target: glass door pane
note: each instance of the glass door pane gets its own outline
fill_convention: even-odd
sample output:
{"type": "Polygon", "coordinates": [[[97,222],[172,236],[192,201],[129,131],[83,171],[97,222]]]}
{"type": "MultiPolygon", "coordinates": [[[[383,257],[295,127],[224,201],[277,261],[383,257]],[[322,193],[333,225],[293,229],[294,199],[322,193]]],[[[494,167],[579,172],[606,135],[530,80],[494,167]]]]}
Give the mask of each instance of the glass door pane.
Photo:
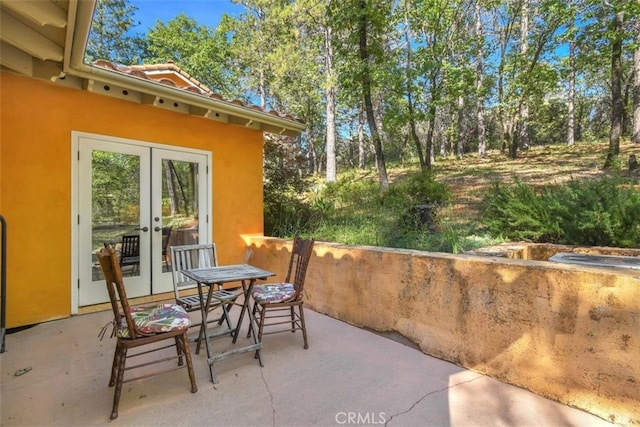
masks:
{"type": "Polygon", "coordinates": [[[185,245],[203,243],[208,241],[206,233],[206,217],[207,205],[202,206],[202,201],[206,201],[207,182],[206,165],[207,159],[205,155],[167,150],[153,149],[153,175],[154,213],[152,221],[154,227],[153,258],[153,275],[154,279],[153,294],[174,290],[171,275],[171,265],[170,246],[185,245]],[[205,212],[204,221],[201,217],[201,212],[205,212]]]}
{"type": "MultiPolygon", "coordinates": [[[[140,156],[96,150],[92,152],[92,167],[93,171],[92,190],[92,248],[99,249],[106,242],[110,243],[116,250],[119,256],[123,277],[138,276],[140,272],[140,229],[139,225],[140,213],[140,156]]],[[[94,266],[93,271],[94,280],[102,280],[102,274],[99,266],[94,266]]]]}
{"type": "Polygon", "coordinates": [[[126,282],[128,296],[133,297],[150,294],[150,249],[148,220],[149,216],[149,198],[150,188],[148,180],[150,163],[149,158],[149,148],[91,139],[80,139],[79,186],[79,306],[105,302],[109,300],[101,270],[95,254],[107,242],[116,250],[126,282]]]}

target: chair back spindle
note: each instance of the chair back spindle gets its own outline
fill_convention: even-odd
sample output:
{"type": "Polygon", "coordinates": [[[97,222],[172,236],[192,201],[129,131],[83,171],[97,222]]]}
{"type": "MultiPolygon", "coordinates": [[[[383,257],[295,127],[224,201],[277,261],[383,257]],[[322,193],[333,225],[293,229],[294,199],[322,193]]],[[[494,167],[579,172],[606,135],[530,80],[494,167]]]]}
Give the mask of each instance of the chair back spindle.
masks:
{"type": "Polygon", "coordinates": [[[182,272],[189,269],[200,268],[214,267],[218,265],[217,253],[215,243],[209,244],[201,244],[193,245],[173,246],[170,248],[172,261],[172,270],[174,285],[174,291],[176,300],[180,300],[180,291],[186,289],[192,288],[197,285],[195,281],[185,276],[182,272]]]}
{"type": "Polygon", "coordinates": [[[133,339],[138,337],[137,329],[131,315],[130,305],[127,296],[123,278],[116,253],[109,243],[104,245],[106,246],[97,253],[97,257],[102,268],[105,278],[116,325],[120,324],[122,316],[124,315],[128,328],[133,339]]]}
{"type": "Polygon", "coordinates": [[[303,239],[297,236],[294,239],[286,277],[284,283],[267,284],[254,286],[252,297],[254,301],[252,314],[259,324],[258,340],[261,341],[263,335],[284,332],[302,331],[305,349],[309,348],[303,309],[304,300],[303,292],[307,268],[311,257],[315,239],[303,239]]]}
{"type": "Polygon", "coordinates": [[[293,284],[296,291],[296,294],[293,300],[297,300],[301,299],[308,265],[310,260],[314,243],[314,239],[304,240],[299,237],[295,237],[292,252],[292,253],[289,263],[288,270],[285,282],[293,284]]]}

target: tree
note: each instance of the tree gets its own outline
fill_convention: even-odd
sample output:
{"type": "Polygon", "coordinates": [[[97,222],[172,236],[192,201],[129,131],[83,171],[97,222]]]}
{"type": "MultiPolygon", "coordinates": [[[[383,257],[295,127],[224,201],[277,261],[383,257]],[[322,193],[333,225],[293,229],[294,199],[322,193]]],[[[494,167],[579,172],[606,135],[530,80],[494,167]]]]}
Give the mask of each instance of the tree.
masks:
{"type": "Polygon", "coordinates": [[[417,131],[417,124],[420,114],[415,105],[416,91],[416,70],[413,63],[412,54],[413,51],[412,40],[415,36],[412,32],[409,17],[410,10],[412,6],[411,1],[407,0],[403,2],[404,14],[405,57],[405,74],[406,98],[408,118],[409,136],[415,145],[421,170],[426,170],[427,166],[420,141],[417,131]]]}
{"type": "MultiPolygon", "coordinates": [[[[634,51],[633,68],[634,81],[633,92],[633,124],[632,143],[640,143],[640,19],[636,17],[635,28],[636,47],[634,51]]],[[[640,5],[640,0],[636,0],[636,4],[640,5]]]]}
{"type": "Polygon", "coordinates": [[[478,145],[478,155],[481,159],[486,157],[485,125],[484,110],[484,59],[484,41],[482,15],[482,6],[480,0],[476,0],[475,5],[475,14],[476,18],[475,29],[475,34],[477,47],[476,64],[476,95],[477,123],[478,145]]]}
{"type": "MultiPolygon", "coordinates": [[[[518,144],[520,148],[525,149],[529,147],[529,110],[528,99],[527,97],[523,97],[519,107],[518,134],[518,144]]],[[[528,39],[529,35],[529,18],[530,0],[522,0],[521,11],[520,38],[520,53],[523,58],[526,58],[528,54],[529,43],[528,39]]],[[[525,74],[527,65],[523,60],[523,69],[522,73],[525,74]]]]}
{"type": "Polygon", "coordinates": [[[609,141],[609,146],[604,166],[606,168],[611,168],[620,151],[620,138],[622,130],[623,115],[624,111],[621,87],[622,83],[622,56],[624,11],[620,10],[615,10],[611,26],[611,100],[612,104],[611,115],[611,125],[609,141]]]}
{"type": "Polygon", "coordinates": [[[565,2],[556,0],[543,0],[539,2],[530,2],[530,0],[516,0],[496,9],[496,23],[499,40],[498,89],[498,115],[501,127],[501,139],[511,158],[516,158],[519,147],[523,145],[524,127],[530,126],[527,120],[528,110],[525,106],[534,94],[539,96],[554,91],[556,82],[556,73],[545,57],[557,46],[559,28],[567,22],[567,7],[565,2]],[[513,40],[517,29],[521,30],[518,44],[513,40]],[[521,45],[526,43],[526,49],[521,45]]]}
{"type": "Polygon", "coordinates": [[[232,96],[234,81],[229,74],[226,67],[228,56],[228,46],[226,40],[226,36],[222,31],[213,29],[204,25],[198,25],[195,19],[187,17],[184,13],[167,22],[157,21],[147,34],[147,45],[145,57],[145,61],[152,63],[165,63],[172,60],[183,70],[216,92],[226,96],[232,96]]]}
{"type": "Polygon", "coordinates": [[[380,136],[374,115],[371,91],[370,47],[368,40],[369,25],[373,15],[370,4],[367,0],[359,0],[359,20],[357,30],[359,41],[358,48],[359,56],[361,61],[360,76],[362,87],[362,94],[367,121],[376,152],[376,159],[380,184],[383,191],[388,189],[389,183],[381,140],[380,136]]]}
{"type": "Polygon", "coordinates": [[[293,49],[292,42],[295,38],[294,33],[298,28],[292,20],[289,2],[281,0],[276,1],[264,0],[241,0],[237,2],[245,7],[245,12],[236,18],[226,17],[224,21],[225,32],[230,40],[230,58],[229,65],[234,75],[238,77],[240,86],[246,101],[259,104],[262,108],[276,108],[276,100],[272,97],[273,93],[271,86],[275,80],[276,68],[280,67],[280,73],[283,78],[291,78],[286,73],[294,68],[289,66],[300,58],[298,54],[301,50],[293,49]],[[293,56],[287,57],[282,55],[286,54],[293,56]]]}
{"type": "Polygon", "coordinates": [[[85,54],[85,62],[91,62],[102,59],[124,64],[137,64],[140,58],[141,38],[128,35],[132,28],[139,24],[135,19],[136,6],[131,5],[125,0],[97,0],[92,25],[85,54]]]}
{"type": "MultiPolygon", "coordinates": [[[[457,129],[452,131],[458,135],[456,142],[461,155],[465,137],[461,137],[466,99],[466,95],[475,91],[474,72],[470,65],[477,59],[477,51],[473,49],[474,43],[472,3],[464,0],[447,1],[437,0],[420,0],[414,6],[413,25],[419,29],[417,42],[419,46],[416,50],[416,61],[423,74],[420,78],[424,83],[425,90],[426,140],[426,151],[429,167],[435,160],[435,146],[439,127],[448,128],[457,122],[457,129]]],[[[447,150],[444,146],[446,137],[442,136],[441,152],[445,154],[447,150]]]]}
{"type": "Polygon", "coordinates": [[[325,33],[325,66],[326,84],[325,88],[326,110],[326,150],[327,154],[326,171],[326,182],[335,182],[337,170],[336,163],[336,82],[333,63],[334,59],[333,38],[333,31],[331,25],[326,25],[324,29],[325,33]]]}
{"type": "Polygon", "coordinates": [[[569,24],[569,69],[568,96],[567,103],[568,107],[567,116],[567,145],[572,146],[575,142],[575,80],[576,76],[575,67],[575,46],[574,25],[573,18],[569,24]]]}
{"type": "Polygon", "coordinates": [[[325,126],[326,182],[335,182],[337,178],[337,161],[336,157],[337,145],[336,115],[337,103],[337,93],[338,89],[335,63],[336,59],[334,44],[334,32],[332,24],[328,18],[329,0],[299,0],[297,4],[299,9],[296,18],[306,39],[310,41],[317,38],[319,47],[315,48],[302,40],[298,41],[297,45],[304,44],[309,52],[318,52],[307,57],[308,61],[304,66],[312,68],[319,68],[318,72],[322,74],[324,78],[322,83],[325,105],[325,126]],[[323,67],[314,65],[314,57],[322,58],[323,67]]]}
{"type": "MultiPolygon", "coordinates": [[[[391,22],[391,3],[380,0],[349,0],[345,1],[331,1],[328,13],[335,37],[336,68],[339,91],[339,107],[353,118],[357,117],[361,108],[363,120],[368,130],[370,141],[373,145],[381,188],[386,191],[388,184],[383,140],[385,113],[388,107],[386,97],[392,86],[385,80],[391,77],[389,65],[392,56],[389,50],[389,33],[394,31],[391,22]]],[[[364,159],[362,148],[360,151],[360,161],[364,159]]],[[[359,142],[364,142],[365,138],[358,138],[359,142]]]]}

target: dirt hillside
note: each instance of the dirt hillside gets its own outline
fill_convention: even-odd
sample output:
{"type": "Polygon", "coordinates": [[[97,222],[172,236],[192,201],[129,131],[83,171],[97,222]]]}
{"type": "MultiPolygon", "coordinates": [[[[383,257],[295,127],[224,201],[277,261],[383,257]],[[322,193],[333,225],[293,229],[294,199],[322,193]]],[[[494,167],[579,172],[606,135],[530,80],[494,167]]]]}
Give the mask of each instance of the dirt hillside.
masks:
{"type": "MultiPolygon", "coordinates": [[[[524,182],[539,186],[561,183],[574,179],[581,179],[600,176],[611,172],[602,169],[609,143],[578,143],[571,147],[560,146],[533,147],[528,150],[519,152],[518,159],[509,159],[507,155],[496,150],[488,152],[487,157],[482,160],[472,153],[460,160],[451,158],[437,161],[435,165],[438,180],[447,184],[454,194],[454,214],[466,219],[477,216],[482,191],[496,181],[503,182],[513,182],[516,177],[524,182]]],[[[627,172],[629,155],[634,154],[640,159],[640,144],[622,143],[620,147],[620,170],[627,172]]]]}

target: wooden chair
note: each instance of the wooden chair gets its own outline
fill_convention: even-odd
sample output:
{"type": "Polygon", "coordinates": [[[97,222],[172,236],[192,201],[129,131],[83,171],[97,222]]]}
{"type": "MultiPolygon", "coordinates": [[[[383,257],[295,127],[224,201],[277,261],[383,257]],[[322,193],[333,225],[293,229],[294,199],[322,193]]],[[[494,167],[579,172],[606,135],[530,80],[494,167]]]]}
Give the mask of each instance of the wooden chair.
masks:
{"type": "Polygon", "coordinates": [[[114,315],[112,336],[117,338],[109,386],[115,386],[112,412],[110,417],[112,420],[118,417],[118,409],[123,383],[169,372],[186,367],[188,371],[192,393],[197,392],[197,388],[187,336],[187,331],[191,323],[189,315],[182,307],[171,304],[157,304],[141,306],[130,306],[115,250],[108,243],[104,248],[97,252],[97,257],[104,275],[114,315]],[[148,366],[164,362],[168,362],[177,359],[177,363],[172,366],[164,366],[162,370],[149,373],[148,366]],[[124,379],[124,372],[144,367],[144,373],[136,377],[124,379]],[[125,367],[127,359],[143,356],[136,365],[125,367]],[[147,347],[133,354],[128,354],[128,349],[147,347]],[[171,340],[171,343],[163,346],[153,345],[164,340],[171,340]],[[166,351],[162,354],[154,353],[169,348],[175,348],[170,354],[166,351]],[[152,354],[158,357],[148,357],[152,354]],[[183,357],[186,361],[185,367],[183,357]]]}
{"type": "Polygon", "coordinates": [[[252,313],[254,318],[259,311],[258,323],[259,327],[258,340],[261,341],[263,335],[300,330],[302,331],[305,349],[309,348],[303,310],[303,290],[307,269],[314,243],[314,239],[304,240],[297,236],[294,240],[292,252],[285,281],[282,283],[255,285],[252,292],[254,302],[252,313]],[[277,326],[287,324],[286,328],[277,326]],[[293,309],[298,306],[298,313],[293,309]],[[269,327],[269,331],[264,330],[269,327]],[[284,318],[288,320],[279,320],[284,318]]]}
{"type": "MultiPolygon", "coordinates": [[[[218,265],[216,245],[212,244],[199,244],[176,246],[170,246],[172,275],[176,303],[181,306],[188,312],[201,311],[201,301],[199,295],[192,290],[198,286],[196,282],[182,274],[183,270],[198,268],[214,267],[218,265]]],[[[221,316],[213,318],[207,318],[208,323],[217,323],[221,326],[224,321],[229,330],[234,330],[233,323],[229,316],[229,311],[238,296],[233,290],[216,289],[212,293],[212,300],[209,308],[209,312],[222,308],[221,316]]],[[[202,335],[203,332],[201,328],[197,338],[190,338],[190,341],[197,341],[196,354],[199,354],[202,335]]],[[[212,336],[220,336],[217,332],[212,336]]]]}
{"type": "Polygon", "coordinates": [[[140,236],[136,234],[132,234],[130,235],[123,235],[122,240],[120,252],[120,258],[119,262],[120,268],[128,266],[132,266],[134,272],[139,271],[140,259],[140,246],[139,244],[140,240],[140,236]]]}

